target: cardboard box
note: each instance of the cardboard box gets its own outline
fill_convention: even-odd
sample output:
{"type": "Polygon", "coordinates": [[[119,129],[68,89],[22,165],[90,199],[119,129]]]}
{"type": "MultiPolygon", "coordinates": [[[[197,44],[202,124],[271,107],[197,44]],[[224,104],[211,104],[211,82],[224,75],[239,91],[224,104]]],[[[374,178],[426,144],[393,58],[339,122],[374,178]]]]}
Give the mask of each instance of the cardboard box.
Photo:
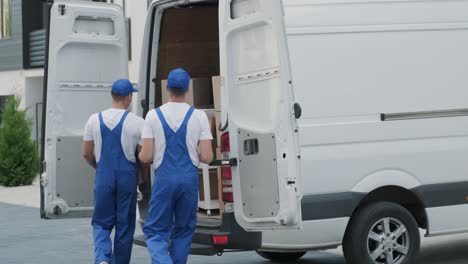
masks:
{"type": "MultiPolygon", "coordinates": [[[[210,186],[210,190],[211,200],[219,200],[220,196],[219,195],[219,187],[218,174],[218,170],[216,169],[210,169],[209,172],[210,186]]],[[[201,201],[205,200],[203,184],[203,174],[202,170],[199,170],[199,187],[200,201],[201,201]]]]}
{"type": "Polygon", "coordinates": [[[217,134],[216,132],[216,138],[217,146],[220,147],[221,145],[221,134],[223,133],[217,130],[219,125],[221,122],[221,112],[216,112],[215,115],[216,130],[217,134]]]}
{"type": "Polygon", "coordinates": [[[218,8],[217,6],[194,7],[188,13],[186,9],[173,8],[165,10],[161,23],[161,31],[159,35],[159,47],[157,53],[157,59],[155,87],[155,105],[159,106],[163,103],[161,93],[162,89],[161,85],[161,81],[167,78],[169,72],[174,69],[178,68],[182,68],[189,72],[192,78],[210,78],[211,83],[211,76],[219,75],[220,73],[218,8]]]}
{"type": "Polygon", "coordinates": [[[212,79],[213,98],[214,103],[214,107],[215,111],[221,111],[221,85],[222,85],[220,76],[213,76],[212,79]]]}
{"type": "MultiPolygon", "coordinates": [[[[191,80],[186,98],[187,103],[195,107],[208,107],[213,106],[212,87],[211,80],[207,78],[195,78],[191,80]]],[[[167,80],[162,80],[161,85],[161,95],[163,104],[169,102],[169,93],[167,89],[167,80]]]]}

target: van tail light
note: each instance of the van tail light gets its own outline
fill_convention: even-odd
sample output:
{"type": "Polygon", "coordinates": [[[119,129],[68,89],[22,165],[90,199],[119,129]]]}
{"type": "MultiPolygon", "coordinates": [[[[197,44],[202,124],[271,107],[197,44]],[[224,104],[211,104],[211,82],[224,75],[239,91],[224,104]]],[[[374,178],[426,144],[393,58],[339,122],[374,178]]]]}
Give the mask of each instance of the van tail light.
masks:
{"type": "MultiPolygon", "coordinates": [[[[229,165],[222,165],[221,168],[222,190],[222,198],[224,202],[229,203],[233,203],[234,201],[232,183],[232,173],[231,166],[229,165]]],[[[224,157],[225,152],[230,152],[230,144],[229,133],[225,133],[221,135],[221,152],[224,157]]]]}
{"type": "Polygon", "coordinates": [[[212,235],[212,240],[214,245],[227,245],[229,242],[229,237],[226,235],[214,235],[213,237],[212,235]]]}
{"type": "Polygon", "coordinates": [[[232,174],[231,167],[228,165],[223,165],[221,168],[222,188],[222,197],[224,202],[229,203],[233,203],[234,199],[233,198],[232,177],[232,174]]]}
{"type": "Polygon", "coordinates": [[[220,149],[221,153],[228,152],[230,152],[230,142],[229,133],[225,133],[221,135],[221,137],[220,141],[221,145],[220,149]]]}

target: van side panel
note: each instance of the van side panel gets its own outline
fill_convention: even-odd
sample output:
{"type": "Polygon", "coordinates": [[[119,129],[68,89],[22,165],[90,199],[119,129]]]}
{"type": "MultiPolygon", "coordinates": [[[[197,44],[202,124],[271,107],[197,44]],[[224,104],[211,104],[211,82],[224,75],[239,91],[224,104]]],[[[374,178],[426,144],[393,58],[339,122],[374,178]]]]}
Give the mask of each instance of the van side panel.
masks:
{"type": "MultiPolygon", "coordinates": [[[[468,20],[468,2],[447,0],[433,1],[318,1],[284,0],[287,30],[296,100],[301,104],[303,113],[299,120],[304,196],[326,195],[339,203],[344,199],[334,199],[333,194],[354,193],[365,194],[380,186],[393,185],[409,189],[424,188],[427,184],[439,188],[437,196],[454,190],[446,188],[446,183],[454,183],[462,189],[468,181],[468,101],[468,20]],[[406,113],[403,119],[382,121],[382,114],[397,114],[406,113]],[[429,118],[421,112],[442,111],[436,118],[429,118]]],[[[430,229],[439,233],[468,229],[468,222],[448,226],[440,219],[433,217],[438,214],[463,219],[468,218],[468,210],[450,210],[446,207],[454,205],[453,200],[428,210],[430,229]]],[[[465,207],[468,202],[460,195],[455,202],[460,207],[465,207]]],[[[425,201],[432,197],[420,197],[425,201]]],[[[462,194],[464,190],[455,190],[462,194]]]]}
{"type": "Polygon", "coordinates": [[[339,246],[342,242],[343,237],[350,217],[345,217],[343,218],[337,218],[302,222],[304,223],[301,230],[286,230],[266,231],[262,232],[262,249],[266,250],[271,249],[280,249],[284,250],[297,251],[313,249],[332,248],[339,246]]]}

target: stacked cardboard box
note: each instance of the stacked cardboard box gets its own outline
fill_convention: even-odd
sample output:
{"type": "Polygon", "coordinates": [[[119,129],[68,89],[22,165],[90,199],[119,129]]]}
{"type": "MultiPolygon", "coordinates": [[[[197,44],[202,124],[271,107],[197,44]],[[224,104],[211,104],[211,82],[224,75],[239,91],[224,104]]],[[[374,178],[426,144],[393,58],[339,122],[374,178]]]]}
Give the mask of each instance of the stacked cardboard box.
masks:
{"type": "Polygon", "coordinates": [[[177,68],[182,68],[188,71],[192,78],[209,78],[214,75],[219,75],[219,63],[220,59],[219,55],[218,10],[217,6],[201,6],[191,8],[190,13],[184,8],[174,8],[165,10],[161,23],[161,31],[159,35],[159,47],[156,55],[157,59],[155,85],[156,90],[155,97],[155,105],[162,105],[161,86],[161,81],[167,78],[170,71],[177,68]]]}
{"type": "MultiPolygon", "coordinates": [[[[212,81],[208,78],[193,78],[190,82],[188,91],[186,95],[186,100],[188,104],[192,105],[197,108],[212,108],[214,103],[213,104],[212,85],[212,81]]],[[[169,93],[167,89],[167,80],[161,80],[161,98],[163,104],[169,102],[169,93]]]]}

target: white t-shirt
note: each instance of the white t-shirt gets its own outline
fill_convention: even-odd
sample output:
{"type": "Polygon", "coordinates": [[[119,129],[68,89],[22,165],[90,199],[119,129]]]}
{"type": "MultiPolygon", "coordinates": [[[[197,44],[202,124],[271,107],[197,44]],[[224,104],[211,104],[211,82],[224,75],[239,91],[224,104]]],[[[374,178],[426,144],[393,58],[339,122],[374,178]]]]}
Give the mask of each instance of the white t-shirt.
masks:
{"type": "MultiPolygon", "coordinates": [[[[199,161],[199,157],[197,151],[199,141],[204,140],[213,140],[209,123],[208,118],[205,112],[195,109],[193,112],[191,117],[188,122],[187,127],[186,143],[190,157],[194,165],[198,167],[199,161]]],[[[148,139],[154,139],[153,168],[156,169],[161,165],[163,159],[166,146],[165,136],[162,124],[155,110],[153,109],[147,114],[143,131],[142,137],[148,139]]],[[[160,109],[167,123],[173,131],[177,131],[181,125],[190,107],[187,103],[177,103],[169,102],[169,103],[162,105],[160,109]]]]}
{"type": "MultiPolygon", "coordinates": [[[[132,162],[136,162],[135,156],[137,145],[142,144],[141,137],[144,121],[142,118],[130,112],[123,123],[121,139],[122,147],[127,160],[132,162]]],[[[94,154],[96,158],[96,162],[98,162],[100,158],[102,142],[100,127],[100,123],[98,113],[96,113],[89,118],[86,124],[84,134],[84,141],[94,141],[94,154]]],[[[125,111],[126,110],[111,108],[102,112],[104,123],[110,130],[114,129],[119,123],[125,111]]]]}

